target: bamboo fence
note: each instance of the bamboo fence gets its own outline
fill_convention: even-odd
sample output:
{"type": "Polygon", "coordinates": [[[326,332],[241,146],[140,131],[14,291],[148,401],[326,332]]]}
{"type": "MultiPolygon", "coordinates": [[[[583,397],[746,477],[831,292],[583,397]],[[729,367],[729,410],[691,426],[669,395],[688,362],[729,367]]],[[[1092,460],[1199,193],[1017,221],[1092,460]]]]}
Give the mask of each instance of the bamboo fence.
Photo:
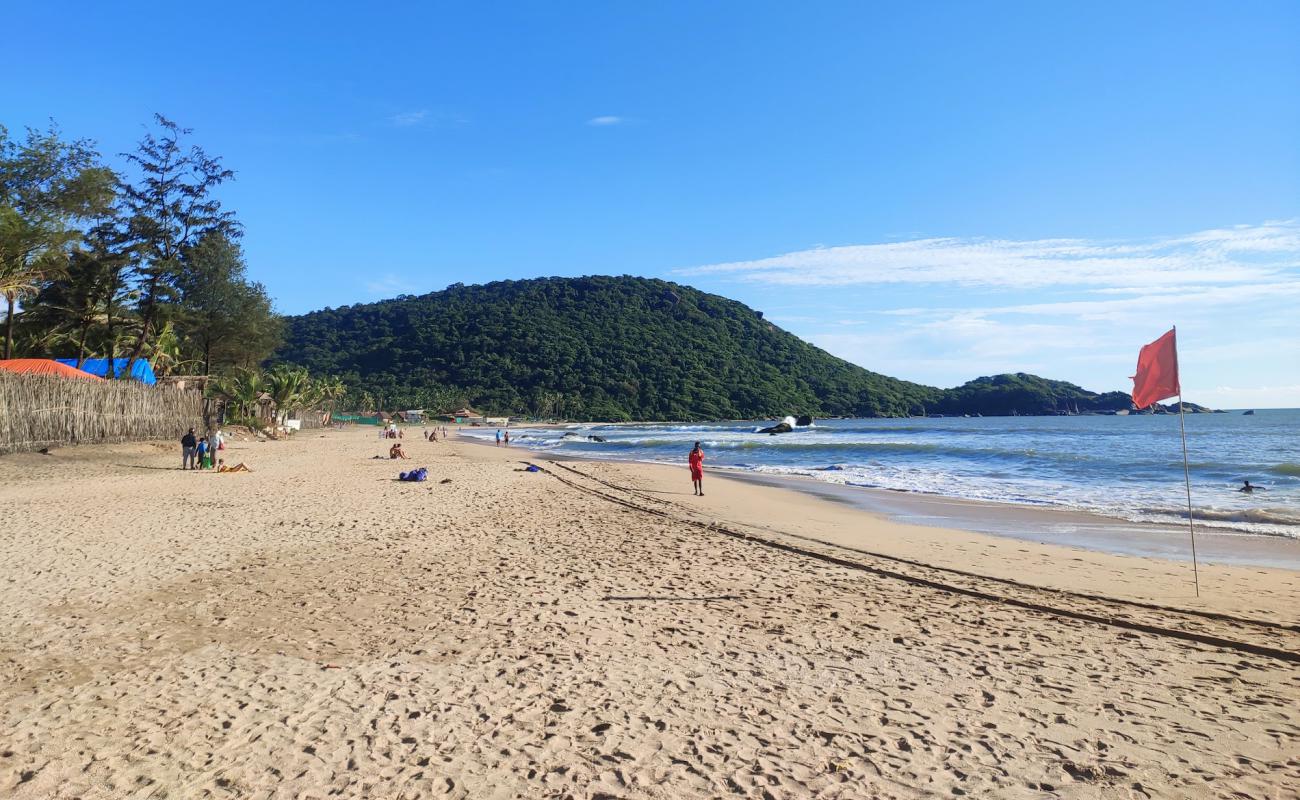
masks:
{"type": "Polygon", "coordinates": [[[161,386],[148,386],[125,380],[97,381],[51,376],[14,374],[0,370],[0,453],[40,450],[44,448],[90,443],[102,443],[179,438],[189,427],[200,428],[205,418],[202,393],[161,386]]]}

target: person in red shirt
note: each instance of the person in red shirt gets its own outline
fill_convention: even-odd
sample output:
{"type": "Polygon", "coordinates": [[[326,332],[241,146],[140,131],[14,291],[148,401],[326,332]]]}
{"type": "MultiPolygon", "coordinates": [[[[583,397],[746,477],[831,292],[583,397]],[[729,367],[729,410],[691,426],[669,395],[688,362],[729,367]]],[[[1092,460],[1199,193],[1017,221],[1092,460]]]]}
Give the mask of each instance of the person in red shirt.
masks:
{"type": "Polygon", "coordinates": [[[703,472],[702,467],[704,456],[700,443],[697,440],[693,450],[689,452],[688,461],[692,480],[695,490],[695,495],[699,496],[703,496],[702,485],[703,472]]]}

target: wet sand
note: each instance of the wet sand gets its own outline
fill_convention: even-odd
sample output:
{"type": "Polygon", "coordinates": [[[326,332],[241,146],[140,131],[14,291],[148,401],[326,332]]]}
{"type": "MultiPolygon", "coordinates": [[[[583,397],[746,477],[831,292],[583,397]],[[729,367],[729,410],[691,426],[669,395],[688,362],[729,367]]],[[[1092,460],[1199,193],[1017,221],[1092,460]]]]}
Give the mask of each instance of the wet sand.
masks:
{"type": "Polygon", "coordinates": [[[1185,563],[1098,553],[897,522],[803,493],[708,476],[706,498],[693,498],[683,470],[632,464],[542,464],[548,472],[521,472],[525,452],[406,437],[412,461],[373,460],[387,445],[363,429],[267,443],[233,442],[227,460],[247,460],[258,472],[238,475],[184,473],[171,445],[88,448],[0,458],[0,797],[224,797],[1014,797],[1283,797],[1300,783],[1300,666],[1284,654],[1300,652],[1300,585],[1295,572],[1214,565],[1202,569],[1202,598],[1192,597],[1185,563]],[[429,467],[427,484],[396,483],[398,468],[429,467]]]}
{"type": "MultiPolygon", "coordinates": [[[[1191,539],[1187,526],[1134,522],[1077,511],[951,498],[928,494],[894,492],[888,490],[832,484],[796,476],[771,476],[739,471],[727,471],[727,476],[764,485],[794,489],[912,524],[976,532],[1108,553],[1192,562],[1191,539]]],[[[1197,558],[1200,562],[1300,570],[1300,540],[1283,537],[1247,534],[1204,526],[1195,526],[1197,558]]]]}

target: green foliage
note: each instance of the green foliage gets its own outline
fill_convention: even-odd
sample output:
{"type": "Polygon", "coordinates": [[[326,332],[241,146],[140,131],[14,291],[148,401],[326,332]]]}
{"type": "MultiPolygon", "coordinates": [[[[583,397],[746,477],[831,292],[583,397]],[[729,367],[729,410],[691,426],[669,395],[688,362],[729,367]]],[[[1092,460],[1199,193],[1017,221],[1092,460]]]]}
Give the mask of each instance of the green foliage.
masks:
{"type": "Polygon", "coordinates": [[[265,360],[279,343],[281,319],[273,312],[270,299],[262,285],[248,281],[242,252],[238,244],[222,233],[215,232],[200,239],[194,247],[187,249],[177,280],[179,299],[178,319],[187,350],[197,360],[196,371],[205,375],[234,366],[253,367],[265,360]]]}
{"type": "Polygon", "coordinates": [[[98,154],[89,140],[63,141],[55,127],[43,132],[31,128],[22,142],[11,138],[5,128],[0,125],[0,291],[7,303],[4,358],[12,357],[16,303],[37,293],[45,282],[60,275],[67,262],[67,246],[81,237],[73,222],[102,213],[111,201],[112,173],[98,164],[98,154]]]}
{"type": "Polygon", "coordinates": [[[177,297],[177,286],[186,270],[184,261],[189,250],[206,235],[219,235],[229,238],[237,237],[241,229],[232,212],[224,211],[212,192],[221,184],[233,178],[233,172],[195,145],[187,149],[181,142],[193,132],[160,115],[154,115],[160,133],[147,132],[133,152],[124,155],[139,175],[135,182],[121,181],[118,185],[120,215],[125,224],[125,237],[135,258],[133,267],[139,288],[139,330],[129,358],[133,361],[140,358],[152,336],[162,328],[160,316],[177,297]]]}
{"type": "Polygon", "coordinates": [[[443,412],[466,404],[495,413],[527,414],[547,418],[617,420],[681,420],[773,417],[803,413],[821,416],[905,416],[911,414],[1031,415],[1128,409],[1131,401],[1125,392],[1093,393],[1072,384],[1020,373],[981,378],[945,391],[883,376],[838,359],[765,321],[760,313],[734,301],[661,280],[627,277],[586,277],[497,282],[479,286],[454,285],[441,292],[320,311],[287,319],[286,340],[276,358],[345,377],[350,388],[349,405],[363,410],[417,408],[443,412]]]}
{"type": "Polygon", "coordinates": [[[927,411],[948,414],[981,414],[986,416],[1035,415],[1127,409],[1131,408],[1131,397],[1124,392],[1094,393],[1068,382],[1047,379],[1023,373],[1017,373],[978,378],[955,388],[944,391],[939,401],[929,407],[927,411]]]}
{"type": "Polygon", "coordinates": [[[896,416],[914,412],[937,397],[937,390],[873,373],[834,357],[780,329],[740,303],[661,280],[625,276],[497,282],[479,286],[456,285],[432,294],[315,312],[287,319],[286,342],[277,355],[280,360],[343,376],[360,397],[363,391],[383,408],[428,408],[442,412],[465,402],[489,411],[584,419],[647,419],[674,420],[769,417],[790,414],[896,416]]]}
{"type": "Polygon", "coordinates": [[[88,141],[63,142],[53,128],[48,132],[29,131],[25,141],[12,141],[0,126],[0,292],[9,302],[5,341],[17,340],[20,355],[65,358],[147,358],[159,374],[182,372],[220,373],[235,368],[257,368],[277,346],[281,337],[281,322],[263,285],[248,281],[242,252],[234,240],[241,228],[212,193],[234,174],[199,148],[185,143],[190,131],[158,115],[158,133],[147,133],[134,152],[125,155],[135,179],[127,182],[98,164],[98,155],[88,141]],[[85,232],[73,225],[82,219],[92,223],[85,232]],[[20,299],[24,310],[13,313],[20,299]]]}
{"type": "Polygon", "coordinates": [[[277,421],[282,423],[289,413],[296,410],[333,408],[346,391],[343,381],[329,376],[312,378],[307,369],[281,364],[268,371],[237,368],[210,380],[206,388],[207,396],[225,400],[228,404],[227,413],[241,419],[257,418],[260,404],[268,400],[273,404],[277,421]]]}

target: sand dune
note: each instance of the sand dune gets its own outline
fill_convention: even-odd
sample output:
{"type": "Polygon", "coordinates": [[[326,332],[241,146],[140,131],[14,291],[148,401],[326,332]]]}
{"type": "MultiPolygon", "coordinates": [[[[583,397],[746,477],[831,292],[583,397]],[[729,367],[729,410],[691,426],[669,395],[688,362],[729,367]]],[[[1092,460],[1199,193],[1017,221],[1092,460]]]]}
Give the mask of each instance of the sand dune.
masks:
{"type": "MultiPolygon", "coordinates": [[[[829,544],[851,524],[859,541],[1034,579],[1044,585],[1109,587],[1129,567],[1148,577],[1107,591],[1172,607],[1166,612],[1095,600],[1089,608],[1160,628],[1184,626],[1289,652],[1300,652],[1300,632],[1189,616],[1179,564],[1060,554],[1043,547],[916,528],[913,544],[898,543],[902,527],[814,499],[714,479],[704,500],[671,494],[670,474],[637,466],[585,465],[564,477],[518,471],[525,453],[407,438],[404,444],[431,473],[428,484],[400,484],[371,432],[354,431],[279,443],[236,442],[228,457],[254,465],[253,475],[180,473],[171,447],[123,446],[0,458],[0,796],[13,798],[822,797],[1286,797],[1300,785],[1300,665],[1283,659],[1046,613],[835,564],[707,530],[695,521],[856,559],[862,564],[1053,604],[1072,604],[1070,597],[879,561],[829,544]],[[995,547],[996,557],[943,553],[943,538],[963,548],[995,547]]],[[[1300,595],[1292,574],[1209,567],[1207,577],[1228,612],[1296,624],[1300,595]]]]}

